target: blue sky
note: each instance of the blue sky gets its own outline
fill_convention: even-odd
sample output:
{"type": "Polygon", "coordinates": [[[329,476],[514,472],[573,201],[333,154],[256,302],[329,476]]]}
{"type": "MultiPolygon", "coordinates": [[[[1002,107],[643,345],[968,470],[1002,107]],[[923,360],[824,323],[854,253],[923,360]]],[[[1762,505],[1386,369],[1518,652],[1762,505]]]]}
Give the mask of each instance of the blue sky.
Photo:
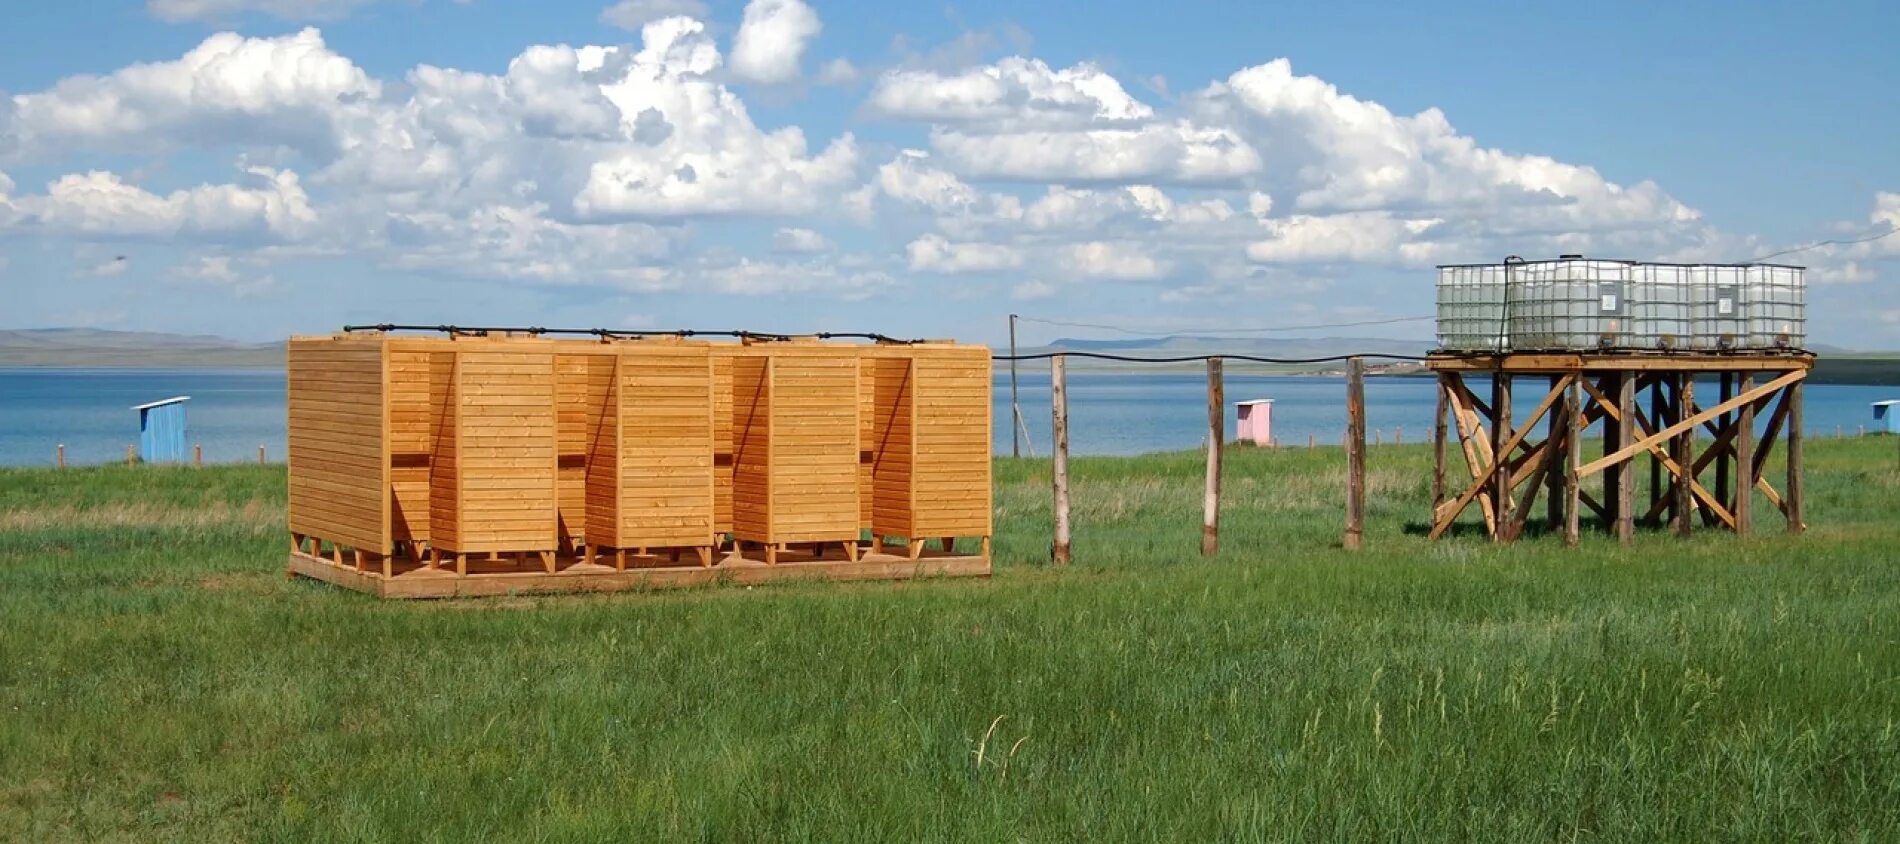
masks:
{"type": "MultiPolygon", "coordinates": [[[[1880,4],[964,3],[924,6],[789,0],[548,3],[430,0],[153,0],[43,4],[12,12],[0,62],[0,327],[86,326],[212,333],[259,340],[377,321],[876,331],[997,342],[1009,312],[1159,332],[1380,320],[1430,314],[1432,264],[1572,252],[1644,259],[1736,261],[1818,240],[1880,233],[1900,224],[1899,16],[1880,4]]],[[[1857,348],[1900,348],[1900,237],[1790,255],[1811,267],[1812,339],[1857,348]]],[[[1349,332],[1423,338],[1430,323],[1403,323],[1349,332]]],[[[1040,328],[1029,339],[1102,332],[1040,328]]]]}

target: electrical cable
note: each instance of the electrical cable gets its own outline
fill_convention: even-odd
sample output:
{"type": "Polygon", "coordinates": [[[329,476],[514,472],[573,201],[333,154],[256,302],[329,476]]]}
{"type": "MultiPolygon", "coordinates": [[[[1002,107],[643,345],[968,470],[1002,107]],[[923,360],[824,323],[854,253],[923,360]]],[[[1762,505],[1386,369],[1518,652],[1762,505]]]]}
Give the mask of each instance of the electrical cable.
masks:
{"type": "Polygon", "coordinates": [[[1751,259],[1744,263],[1756,263],[1771,258],[1808,251],[1830,245],[1851,245],[1871,242],[1883,239],[1900,233],[1900,227],[1890,226],[1886,231],[1862,237],[1847,239],[1829,239],[1802,246],[1771,253],[1751,259]]]}

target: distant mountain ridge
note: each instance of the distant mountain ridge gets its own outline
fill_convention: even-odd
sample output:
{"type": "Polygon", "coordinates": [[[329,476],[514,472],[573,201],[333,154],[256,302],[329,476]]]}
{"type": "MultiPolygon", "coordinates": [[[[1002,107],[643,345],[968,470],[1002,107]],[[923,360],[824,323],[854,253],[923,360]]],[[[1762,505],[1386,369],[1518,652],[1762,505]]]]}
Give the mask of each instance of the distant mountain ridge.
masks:
{"type": "Polygon", "coordinates": [[[281,368],[285,361],[283,343],[252,344],[214,336],[76,328],[0,330],[0,367],[96,368],[184,367],[281,368]]]}
{"type": "Polygon", "coordinates": [[[1293,338],[1213,337],[1184,334],[1157,338],[1093,339],[1060,338],[1034,350],[1038,352],[1071,351],[1088,351],[1158,357],[1216,353],[1284,358],[1309,358],[1356,354],[1368,355],[1385,354],[1412,356],[1423,355],[1435,346],[1431,340],[1402,340],[1351,337],[1293,338]]]}

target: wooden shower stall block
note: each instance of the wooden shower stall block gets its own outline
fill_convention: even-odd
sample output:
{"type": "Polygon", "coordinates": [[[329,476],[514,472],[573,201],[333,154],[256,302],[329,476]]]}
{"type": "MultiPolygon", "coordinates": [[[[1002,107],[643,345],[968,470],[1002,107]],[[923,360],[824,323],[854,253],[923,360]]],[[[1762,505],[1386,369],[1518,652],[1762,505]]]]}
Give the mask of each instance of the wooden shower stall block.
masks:
{"type": "Polygon", "coordinates": [[[699,344],[637,342],[613,345],[614,353],[590,358],[587,385],[586,534],[588,545],[616,549],[698,548],[702,562],[709,566],[716,541],[714,371],[710,346],[699,344]]]}
{"type": "Polygon", "coordinates": [[[559,546],[558,423],[554,349],[548,345],[473,339],[461,340],[431,354],[431,392],[434,432],[431,469],[431,547],[455,553],[555,551],[559,546]]]}
{"type": "Polygon", "coordinates": [[[992,531],[991,469],[992,441],[992,382],[990,354],[986,347],[931,342],[889,351],[874,359],[876,389],[873,426],[874,475],[872,533],[881,537],[905,537],[913,540],[990,536],[992,531]]]}
{"type": "Polygon", "coordinates": [[[857,347],[793,342],[754,345],[733,358],[734,513],[732,534],[741,541],[781,546],[791,543],[856,542],[860,535],[860,355],[857,347]]]}

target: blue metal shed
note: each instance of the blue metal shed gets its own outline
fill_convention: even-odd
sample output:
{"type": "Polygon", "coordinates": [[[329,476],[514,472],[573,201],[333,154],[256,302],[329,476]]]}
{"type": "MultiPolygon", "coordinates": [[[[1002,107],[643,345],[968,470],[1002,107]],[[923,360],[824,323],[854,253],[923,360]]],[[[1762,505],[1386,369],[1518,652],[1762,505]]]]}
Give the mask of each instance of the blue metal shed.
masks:
{"type": "MultiPolygon", "coordinates": [[[[1873,403],[1874,419],[1878,422],[1884,422],[1884,430],[1889,433],[1900,434],[1900,400],[1886,400],[1873,403]]],[[[1882,427],[1877,425],[1875,429],[1881,431],[1882,427]]]]}
{"type": "Polygon", "coordinates": [[[144,462],[183,462],[186,458],[186,415],[185,404],[190,396],[178,396],[133,407],[140,414],[140,434],[139,453],[144,462]]]}

